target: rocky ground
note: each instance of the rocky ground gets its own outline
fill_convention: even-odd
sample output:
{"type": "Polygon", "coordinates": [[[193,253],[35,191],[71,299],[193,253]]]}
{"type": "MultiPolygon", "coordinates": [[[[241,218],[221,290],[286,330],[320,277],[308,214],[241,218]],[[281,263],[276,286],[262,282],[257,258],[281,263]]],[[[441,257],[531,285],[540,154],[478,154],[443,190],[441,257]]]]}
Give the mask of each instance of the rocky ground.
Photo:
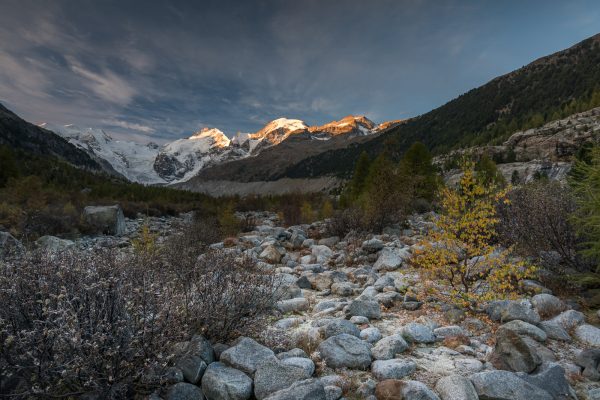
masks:
{"type": "MultiPolygon", "coordinates": [[[[263,267],[274,271],[280,277],[282,300],[277,303],[278,312],[260,337],[240,338],[232,343],[210,343],[199,335],[177,346],[178,360],[169,372],[170,386],[150,397],[155,400],[202,399],[282,399],[400,399],[417,400],[504,399],[508,400],[565,399],[600,399],[600,332],[595,317],[587,319],[574,302],[556,297],[537,282],[527,281],[523,286],[530,293],[519,300],[491,302],[484,313],[470,314],[434,300],[421,303],[419,274],[407,265],[413,248],[430,225],[426,215],[411,217],[409,229],[389,228],[384,234],[365,237],[324,237],[324,223],[283,228],[279,226],[275,214],[255,213],[258,224],[254,231],[212,246],[255,258],[263,267]]],[[[187,217],[126,220],[124,235],[87,238],[66,244],[83,248],[98,246],[128,247],[144,222],[164,238],[187,217]]]]}

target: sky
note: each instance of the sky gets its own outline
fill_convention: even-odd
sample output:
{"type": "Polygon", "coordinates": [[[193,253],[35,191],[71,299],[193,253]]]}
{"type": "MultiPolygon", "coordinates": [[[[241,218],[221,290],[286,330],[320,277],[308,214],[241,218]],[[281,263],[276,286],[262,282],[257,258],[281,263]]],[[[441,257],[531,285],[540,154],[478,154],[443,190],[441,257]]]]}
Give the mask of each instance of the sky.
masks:
{"type": "Polygon", "coordinates": [[[217,127],[229,135],[256,131],[269,121],[281,117],[301,119],[312,126],[353,114],[364,115],[376,122],[412,117],[428,111],[469,90],[540,57],[568,47],[600,31],[600,2],[596,0],[263,0],[214,1],[106,0],[0,0],[0,102],[30,122],[101,128],[120,139],[161,143],[187,136],[204,127],[217,127]]]}

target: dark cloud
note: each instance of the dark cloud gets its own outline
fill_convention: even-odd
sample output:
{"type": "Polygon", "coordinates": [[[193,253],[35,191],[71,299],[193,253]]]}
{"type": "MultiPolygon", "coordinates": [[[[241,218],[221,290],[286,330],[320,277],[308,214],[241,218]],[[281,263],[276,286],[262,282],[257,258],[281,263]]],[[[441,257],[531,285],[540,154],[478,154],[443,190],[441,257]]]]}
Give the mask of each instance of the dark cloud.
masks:
{"type": "Polygon", "coordinates": [[[3,0],[0,15],[0,100],[31,121],[102,127],[124,138],[162,141],[180,137],[204,126],[215,126],[229,133],[256,130],[267,121],[282,116],[302,119],[316,125],[352,113],[364,114],[377,121],[413,116],[427,111],[465,91],[548,53],[559,50],[597,32],[600,7],[596,1],[553,1],[379,0],[371,1],[347,0],[181,1],[3,0]]]}

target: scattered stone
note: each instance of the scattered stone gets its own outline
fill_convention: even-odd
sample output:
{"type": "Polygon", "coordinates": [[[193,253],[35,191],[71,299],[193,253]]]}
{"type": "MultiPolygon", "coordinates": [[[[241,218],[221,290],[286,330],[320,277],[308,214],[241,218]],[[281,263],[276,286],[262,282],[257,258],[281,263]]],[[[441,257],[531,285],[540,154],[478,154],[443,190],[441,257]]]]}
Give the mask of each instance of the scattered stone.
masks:
{"type": "Polygon", "coordinates": [[[570,331],[574,329],[581,324],[585,322],[585,318],[584,314],[578,311],[572,310],[568,310],[563,312],[550,320],[551,321],[557,323],[565,329],[565,330],[570,331]]]}
{"type": "Polygon", "coordinates": [[[293,384],[288,388],[279,391],[266,398],[266,400],[327,400],[325,389],[322,383],[319,379],[309,379],[303,381],[297,382],[293,384]]]}
{"type": "Polygon", "coordinates": [[[202,391],[199,387],[189,383],[177,383],[169,388],[166,395],[166,400],[204,400],[204,395],[202,391]]]}
{"type": "Polygon", "coordinates": [[[466,331],[462,328],[459,326],[454,325],[450,326],[446,326],[434,329],[433,332],[435,336],[442,339],[447,337],[462,336],[468,336],[466,331]]]}
{"type": "Polygon", "coordinates": [[[479,400],[478,395],[473,385],[469,379],[460,375],[451,375],[442,378],[437,382],[435,388],[442,400],[479,400]]]}
{"type": "Polygon", "coordinates": [[[324,245],[313,245],[311,248],[312,255],[315,257],[317,263],[327,263],[332,256],[333,256],[333,251],[328,247],[324,245]]]}
{"type": "Polygon", "coordinates": [[[238,340],[236,345],[228,349],[221,354],[220,361],[232,367],[240,370],[252,376],[254,373],[258,365],[267,360],[276,358],[273,351],[251,339],[246,337],[243,337],[238,340]]]}
{"type": "Polygon", "coordinates": [[[324,387],[325,390],[326,400],[336,400],[340,399],[343,395],[343,391],[341,387],[330,385],[324,387]]]}
{"type": "Polygon", "coordinates": [[[252,395],[252,380],[243,372],[233,368],[228,367],[224,364],[220,362],[214,362],[209,365],[204,374],[201,383],[202,390],[208,399],[213,400],[248,400],[252,395]]]}
{"type": "Polygon", "coordinates": [[[366,300],[355,300],[350,303],[350,305],[346,308],[345,313],[347,318],[354,316],[363,316],[370,319],[381,319],[381,310],[379,305],[376,301],[366,300]]]}
{"type": "Polygon", "coordinates": [[[367,324],[369,323],[369,319],[363,316],[354,316],[350,318],[350,322],[351,322],[358,325],[367,324]]]}
{"type": "Polygon", "coordinates": [[[431,328],[425,325],[413,322],[401,327],[400,334],[405,340],[410,343],[431,343],[435,342],[435,336],[431,328]]]}
{"type": "Polygon", "coordinates": [[[392,271],[397,269],[402,266],[403,260],[410,258],[410,253],[406,250],[398,250],[389,248],[385,248],[380,251],[380,254],[377,260],[373,265],[373,269],[376,271],[392,271]]]}
{"type": "Polygon", "coordinates": [[[381,360],[387,360],[395,358],[397,354],[404,352],[409,346],[401,335],[394,335],[388,336],[378,341],[375,345],[371,350],[372,355],[374,359],[381,360]]]}
{"type": "Polygon", "coordinates": [[[271,245],[266,246],[260,254],[259,257],[272,264],[279,264],[283,256],[283,252],[273,244],[269,244],[271,245]]]}
{"type": "Polygon", "coordinates": [[[553,400],[551,395],[544,390],[522,379],[512,371],[487,371],[474,374],[469,377],[480,399],[509,400],[553,400]]]}
{"type": "Polygon", "coordinates": [[[347,334],[341,334],[328,338],[319,345],[318,350],[322,358],[328,367],[335,368],[348,368],[365,370],[371,365],[371,353],[367,343],[354,336],[347,334]]]}
{"type": "Polygon", "coordinates": [[[343,297],[348,297],[353,295],[354,293],[354,288],[352,284],[348,282],[341,282],[337,283],[333,283],[331,286],[331,292],[336,295],[343,297]]]}
{"type": "Polygon", "coordinates": [[[377,360],[372,363],[371,369],[373,376],[379,380],[392,379],[400,379],[413,373],[416,369],[416,365],[413,361],[398,359],[387,359],[385,360],[377,360]]]}

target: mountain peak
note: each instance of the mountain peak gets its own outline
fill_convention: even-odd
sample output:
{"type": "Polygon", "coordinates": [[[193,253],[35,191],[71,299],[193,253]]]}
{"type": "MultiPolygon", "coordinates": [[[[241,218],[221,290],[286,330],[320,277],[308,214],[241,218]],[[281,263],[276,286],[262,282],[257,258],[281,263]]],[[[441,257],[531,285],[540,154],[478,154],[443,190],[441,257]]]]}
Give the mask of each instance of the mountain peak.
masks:
{"type": "Polygon", "coordinates": [[[255,133],[247,136],[251,139],[265,140],[272,144],[279,144],[293,133],[296,132],[303,132],[307,130],[308,126],[304,121],[296,119],[278,118],[266,124],[262,129],[255,133]]]}
{"type": "Polygon", "coordinates": [[[207,138],[211,138],[214,142],[214,146],[219,147],[226,147],[231,143],[228,137],[220,130],[216,128],[208,128],[206,127],[195,133],[189,137],[189,140],[195,140],[207,138]]]}

